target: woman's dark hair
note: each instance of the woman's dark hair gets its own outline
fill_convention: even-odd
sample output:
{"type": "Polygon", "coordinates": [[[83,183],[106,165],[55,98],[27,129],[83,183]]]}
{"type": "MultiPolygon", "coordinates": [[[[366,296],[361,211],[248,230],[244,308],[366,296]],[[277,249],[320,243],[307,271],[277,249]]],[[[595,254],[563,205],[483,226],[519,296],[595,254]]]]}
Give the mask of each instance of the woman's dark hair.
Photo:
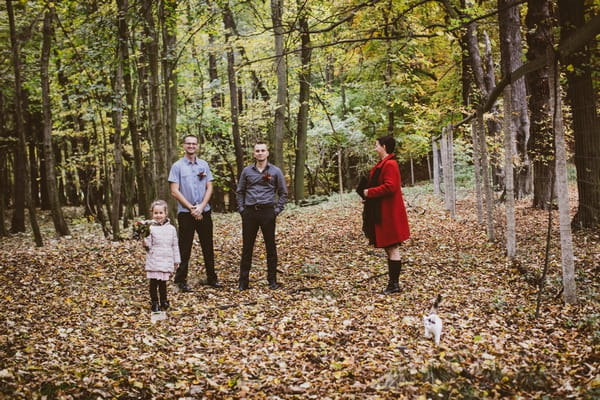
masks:
{"type": "Polygon", "coordinates": [[[385,147],[386,151],[386,153],[390,154],[394,152],[395,147],[396,143],[394,138],[392,136],[388,135],[386,136],[380,137],[376,139],[379,143],[381,146],[385,147]]]}

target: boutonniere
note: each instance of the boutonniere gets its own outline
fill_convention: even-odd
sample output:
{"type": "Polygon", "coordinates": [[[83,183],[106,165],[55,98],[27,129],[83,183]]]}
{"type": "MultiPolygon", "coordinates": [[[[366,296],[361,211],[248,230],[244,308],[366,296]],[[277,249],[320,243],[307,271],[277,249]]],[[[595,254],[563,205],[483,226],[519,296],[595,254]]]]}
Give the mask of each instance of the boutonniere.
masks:
{"type": "Polygon", "coordinates": [[[199,179],[200,180],[204,179],[206,176],[206,172],[203,170],[201,170],[197,175],[199,179]]]}
{"type": "Polygon", "coordinates": [[[150,227],[153,225],[158,225],[156,221],[152,220],[144,220],[140,221],[136,221],[133,227],[133,238],[136,239],[141,239],[146,237],[149,236],[150,232],[150,227]]]}
{"type": "Polygon", "coordinates": [[[267,172],[265,172],[262,176],[263,181],[268,182],[272,179],[272,176],[267,172]]]}

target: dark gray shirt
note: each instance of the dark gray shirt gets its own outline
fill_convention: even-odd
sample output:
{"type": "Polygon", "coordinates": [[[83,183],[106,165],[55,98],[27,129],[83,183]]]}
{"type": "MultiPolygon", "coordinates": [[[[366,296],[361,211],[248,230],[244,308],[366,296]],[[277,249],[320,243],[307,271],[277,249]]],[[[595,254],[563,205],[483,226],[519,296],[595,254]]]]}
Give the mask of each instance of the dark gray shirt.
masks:
{"type": "Polygon", "coordinates": [[[285,179],[280,169],[268,162],[265,169],[260,173],[255,164],[245,167],[242,172],[238,183],[237,192],[237,199],[238,211],[241,213],[246,206],[262,205],[263,206],[273,205],[276,214],[279,214],[283,209],[287,200],[288,194],[285,179]]]}

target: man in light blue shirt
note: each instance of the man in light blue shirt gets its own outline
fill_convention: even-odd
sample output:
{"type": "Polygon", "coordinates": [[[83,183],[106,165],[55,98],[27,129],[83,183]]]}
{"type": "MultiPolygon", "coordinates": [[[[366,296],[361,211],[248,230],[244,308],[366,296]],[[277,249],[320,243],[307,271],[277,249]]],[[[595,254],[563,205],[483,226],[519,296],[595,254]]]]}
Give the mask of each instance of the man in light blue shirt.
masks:
{"type": "Polygon", "coordinates": [[[213,226],[209,201],[213,192],[213,177],[207,162],[197,157],[198,141],[197,137],[193,135],[186,135],[183,141],[184,157],[173,164],[170,171],[168,179],[172,196],[178,201],[178,236],[181,259],[181,263],[176,273],[174,280],[181,291],[186,292],[192,291],[187,283],[188,267],[195,233],[198,233],[200,243],[203,255],[207,277],[207,284],[216,288],[222,287],[218,280],[214,267],[213,226]]]}

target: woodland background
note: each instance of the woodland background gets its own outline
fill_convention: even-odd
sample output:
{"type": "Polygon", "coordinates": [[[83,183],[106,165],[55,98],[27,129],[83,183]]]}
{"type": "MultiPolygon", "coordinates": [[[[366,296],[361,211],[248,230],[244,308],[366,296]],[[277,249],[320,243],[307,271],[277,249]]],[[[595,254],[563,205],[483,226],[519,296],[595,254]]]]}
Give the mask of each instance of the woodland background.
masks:
{"type": "Polygon", "coordinates": [[[373,138],[392,133],[400,143],[398,151],[407,184],[438,173],[431,141],[439,138],[444,127],[451,127],[456,156],[487,170],[496,191],[504,188],[506,168],[514,168],[514,198],[532,197],[534,208],[546,209],[552,206],[557,109],[565,114],[563,128],[576,169],[579,207],[573,221],[575,227],[596,227],[600,218],[600,143],[597,118],[599,16],[596,2],[590,0],[562,1],[465,1],[405,0],[261,2],[238,1],[16,1],[6,0],[0,9],[3,50],[0,99],[0,183],[5,189],[0,197],[0,234],[24,231],[26,208],[39,246],[34,208],[51,209],[58,235],[69,234],[60,206],[83,206],[88,216],[102,225],[105,236],[118,240],[122,230],[156,198],[170,199],[166,179],[171,163],[181,156],[179,142],[187,132],[200,136],[201,156],[209,162],[216,178],[215,210],[233,210],[237,176],[251,159],[251,146],[258,138],[270,142],[271,160],[285,171],[294,202],[353,188],[356,181],[374,163],[373,138]],[[549,75],[557,59],[563,75],[554,78],[561,91],[552,105],[549,75]],[[469,118],[479,124],[485,147],[473,142],[469,118]],[[504,163],[503,137],[511,138],[511,163],[504,163]],[[498,97],[512,79],[510,101],[498,97]],[[15,208],[9,228],[4,224],[5,210],[15,208]],[[548,51],[555,55],[552,62],[546,62],[548,51]]]}
{"type": "Polygon", "coordinates": [[[593,0],[503,0],[183,1],[161,0],[69,1],[4,1],[0,5],[0,213],[1,284],[12,289],[0,299],[6,314],[0,346],[0,388],[5,396],[160,398],[162,393],[195,397],[396,397],[486,397],[593,398],[598,396],[598,229],[600,222],[600,140],[598,114],[600,6],[593,0]],[[260,267],[255,268],[256,289],[247,296],[230,292],[231,302],[203,287],[191,297],[176,296],[169,323],[153,326],[146,320],[145,284],[140,270],[144,253],[129,239],[131,222],[144,216],[153,198],[171,200],[166,179],[171,163],[181,157],[180,141],[187,132],[200,137],[200,156],[208,161],[215,177],[216,240],[225,281],[233,287],[238,256],[239,222],[234,212],[234,189],[243,166],[251,162],[251,147],[258,138],[269,142],[272,162],[283,168],[293,201],[278,227],[286,289],[275,294],[260,289],[260,267]],[[405,249],[405,293],[396,298],[378,298],[384,265],[381,253],[367,251],[360,230],[360,204],[348,193],[375,162],[374,139],[389,133],[396,138],[414,237],[405,249]],[[438,291],[447,296],[445,348],[436,349],[421,337],[420,316],[438,291]]]}

